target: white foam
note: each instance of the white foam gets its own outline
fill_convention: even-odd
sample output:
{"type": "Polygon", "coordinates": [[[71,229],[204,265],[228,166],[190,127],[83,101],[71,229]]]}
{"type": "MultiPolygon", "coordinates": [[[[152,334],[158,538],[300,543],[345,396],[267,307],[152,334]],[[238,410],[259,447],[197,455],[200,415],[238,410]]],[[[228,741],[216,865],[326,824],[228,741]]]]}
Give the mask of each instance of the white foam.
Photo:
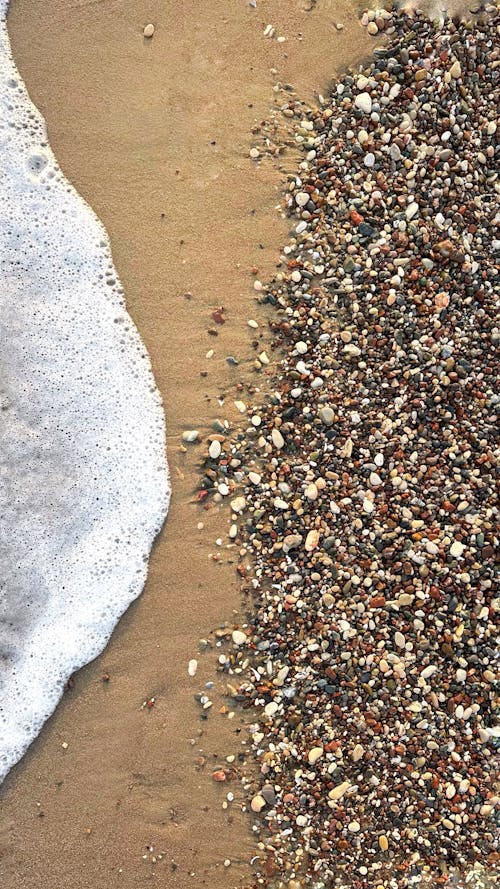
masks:
{"type": "Polygon", "coordinates": [[[126,310],[106,234],[95,215],[63,176],[48,145],[44,122],[30,101],[11,56],[5,21],[7,0],[0,0],[0,465],[0,781],[21,756],[56,706],[69,675],[101,652],[122,613],[143,588],[151,545],[166,516],[169,494],[163,411],[146,350],[126,310]]]}

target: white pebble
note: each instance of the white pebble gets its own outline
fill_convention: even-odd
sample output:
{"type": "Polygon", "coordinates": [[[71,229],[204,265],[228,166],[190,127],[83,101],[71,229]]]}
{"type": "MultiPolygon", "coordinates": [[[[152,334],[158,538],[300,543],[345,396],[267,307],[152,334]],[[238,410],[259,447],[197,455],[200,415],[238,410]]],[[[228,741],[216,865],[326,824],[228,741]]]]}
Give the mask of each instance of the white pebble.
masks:
{"type": "Polygon", "coordinates": [[[272,441],[275,447],[279,450],[283,448],[285,444],[284,438],[278,428],[274,427],[272,430],[271,435],[272,441]]]}
{"type": "Polygon", "coordinates": [[[370,114],[372,109],[372,100],[370,94],[366,92],[362,92],[356,96],[354,101],[355,107],[362,111],[365,114],[370,114]]]}
{"type": "Polygon", "coordinates": [[[222,448],[221,447],[221,443],[217,440],[215,440],[210,443],[209,450],[209,454],[212,460],[216,460],[220,456],[222,448]]]}

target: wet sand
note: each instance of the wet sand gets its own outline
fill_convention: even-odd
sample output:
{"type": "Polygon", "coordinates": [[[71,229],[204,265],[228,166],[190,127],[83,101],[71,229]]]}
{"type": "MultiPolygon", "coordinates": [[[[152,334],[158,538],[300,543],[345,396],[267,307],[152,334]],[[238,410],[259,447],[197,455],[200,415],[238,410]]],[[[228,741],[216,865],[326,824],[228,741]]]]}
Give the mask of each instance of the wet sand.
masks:
{"type": "Polygon", "coordinates": [[[248,157],[252,127],[269,116],[277,80],[292,84],[306,100],[325,90],[334,71],[362,57],[373,46],[349,2],[320,3],[308,14],[306,0],[259,2],[256,11],[242,2],[131,2],[67,0],[12,0],[9,25],[15,59],[33,100],[46,118],[51,144],[63,170],[106,225],[131,314],[148,348],[165,404],[173,495],[167,523],[152,556],[149,577],[143,596],[125,615],[104,654],[75,677],[74,685],[23,761],[11,772],[0,792],[0,878],[4,889],[101,887],[129,889],[158,881],[165,885],[227,887],[249,882],[248,861],[254,850],[247,822],[235,803],[225,812],[220,805],[229,788],[239,797],[238,781],[222,788],[210,780],[211,767],[241,749],[240,714],[230,721],[219,716],[217,697],[208,720],[202,721],[193,696],[215,673],[216,653],[200,656],[197,678],[188,677],[187,660],[197,656],[198,641],[235,614],[241,603],[230,549],[214,562],[215,539],[227,529],[228,511],[205,510],[192,502],[202,446],[179,450],[183,430],[194,427],[206,434],[217,417],[235,420],[234,388],[253,356],[248,318],[257,318],[265,331],[265,316],[255,303],[250,268],[256,265],[263,281],[273,272],[288,227],[277,209],[285,170],[295,168],[292,154],[257,165],[248,157]],[[262,37],[268,21],[287,39],[282,43],[262,37]],[[210,313],[223,304],[227,323],[217,328],[210,313]],[[141,30],[149,20],[157,26],[153,40],[145,41],[141,30]],[[225,358],[236,355],[240,367],[230,367],[225,358]],[[141,708],[153,696],[153,708],[141,708]]]}

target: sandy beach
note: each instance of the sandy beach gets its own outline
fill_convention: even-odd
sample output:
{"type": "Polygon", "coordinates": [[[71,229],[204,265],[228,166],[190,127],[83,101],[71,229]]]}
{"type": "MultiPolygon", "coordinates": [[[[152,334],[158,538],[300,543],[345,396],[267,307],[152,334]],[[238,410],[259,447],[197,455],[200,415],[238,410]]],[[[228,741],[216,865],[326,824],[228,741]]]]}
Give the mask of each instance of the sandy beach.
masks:
{"type": "Polygon", "coordinates": [[[374,43],[360,26],[354,4],[269,0],[252,9],[247,2],[112,0],[11,0],[9,28],[15,59],[32,99],[46,119],[50,141],[61,168],[106,226],[131,314],[148,349],[165,406],[173,495],[167,522],[153,553],[145,593],[123,618],[103,656],[76,675],[56,713],[2,787],[0,797],[0,879],[4,889],[101,887],[126,889],[158,883],[180,889],[202,884],[210,889],[246,884],[253,847],[248,823],[236,804],[223,810],[224,791],[209,779],[213,767],[241,749],[239,712],[230,720],[211,716],[203,722],[193,696],[210,679],[222,687],[215,671],[216,651],[198,656],[198,642],[226,621],[238,621],[239,593],[233,551],[223,549],[215,562],[216,538],[227,529],[227,513],[195,504],[198,449],[181,447],[182,432],[197,428],[204,436],[217,418],[235,421],[234,388],[256,355],[251,343],[266,329],[265,311],[256,305],[251,268],[256,266],[263,281],[271,277],[290,226],[278,209],[286,173],[297,165],[293,153],[255,165],[249,156],[253,127],[270,118],[276,83],[289,84],[307,101],[326,89],[333,74],[367,55],[374,43]],[[266,40],[262,31],[271,22],[286,41],[266,40]],[[197,679],[188,677],[188,660],[199,658],[197,679]],[[154,39],[145,41],[142,30],[147,22],[155,23],[154,39]],[[215,324],[211,312],[223,305],[225,325],[215,324]],[[247,327],[249,317],[260,322],[258,335],[247,327]],[[229,355],[239,360],[237,368],[225,361],[229,355]]]}

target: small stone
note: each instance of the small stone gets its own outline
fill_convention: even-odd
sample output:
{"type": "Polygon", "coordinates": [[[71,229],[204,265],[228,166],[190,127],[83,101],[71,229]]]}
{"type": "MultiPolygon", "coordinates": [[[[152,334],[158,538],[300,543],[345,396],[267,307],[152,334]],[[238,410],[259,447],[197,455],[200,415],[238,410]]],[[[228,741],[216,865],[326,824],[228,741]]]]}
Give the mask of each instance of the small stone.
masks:
{"type": "Polygon", "coordinates": [[[276,793],[274,788],[272,784],[266,784],[262,787],[261,794],[264,799],[269,806],[274,807],[276,803],[276,793]]]}
{"type": "Polygon", "coordinates": [[[329,407],[323,407],[319,409],[318,415],[323,424],[327,426],[331,426],[334,421],[334,411],[329,407]]]}
{"type": "Polygon", "coordinates": [[[150,38],[154,35],[155,29],[155,27],[151,22],[144,27],[143,34],[144,38],[150,38]]]}
{"type": "Polygon", "coordinates": [[[461,557],[465,549],[465,545],[458,541],[454,541],[451,546],[449,551],[451,556],[455,558],[461,557]]]}
{"type": "Polygon", "coordinates": [[[349,357],[355,358],[361,356],[361,349],[354,344],[350,343],[343,347],[343,352],[349,357]]]}
{"type": "Polygon", "coordinates": [[[366,92],[362,92],[356,96],[354,101],[355,107],[362,111],[364,114],[369,115],[372,110],[372,100],[370,94],[366,92]]]}
{"type": "Polygon", "coordinates": [[[354,762],[357,762],[363,757],[364,753],[364,749],[361,744],[357,744],[354,748],[351,755],[354,762]]]}
{"type": "Polygon", "coordinates": [[[279,429],[273,426],[271,433],[271,438],[274,445],[278,450],[282,449],[285,445],[285,441],[279,429]]]}
{"type": "Polygon", "coordinates": [[[199,438],[199,430],[186,430],[182,435],[182,440],[187,443],[196,443],[199,438]]]}
{"type": "Polygon", "coordinates": [[[420,673],[421,677],[425,680],[429,678],[434,675],[437,671],[438,667],[434,665],[430,665],[426,667],[425,667],[423,671],[420,673]]]}
{"type": "Polygon", "coordinates": [[[237,630],[232,631],[232,640],[235,645],[239,646],[244,645],[247,641],[247,635],[243,631],[237,630]]]}
{"type": "Polygon", "coordinates": [[[360,831],[361,827],[358,821],[354,820],[348,824],[348,830],[352,833],[356,833],[360,831]]]}
{"type": "Polygon", "coordinates": [[[250,804],[251,810],[255,813],[260,813],[262,809],[266,806],[266,802],[264,798],[259,793],[253,797],[250,804]]]}
{"type": "Polygon", "coordinates": [[[373,21],[368,23],[367,27],[367,31],[370,36],[375,36],[378,34],[378,30],[379,30],[375,22],[374,23],[373,21]]]}
{"type": "Polygon", "coordinates": [[[188,664],[188,672],[189,676],[193,677],[195,676],[197,671],[198,663],[196,659],[191,659],[188,664]]]}
{"type": "Polygon", "coordinates": [[[299,207],[303,207],[309,202],[310,196],[307,192],[298,192],[295,196],[296,203],[299,207]]]}
{"type": "Polygon", "coordinates": [[[271,717],[275,715],[278,710],[278,704],[274,701],[270,701],[264,708],[264,712],[266,716],[271,717]]]}
{"type": "Polygon", "coordinates": [[[382,852],[386,852],[388,850],[389,844],[388,839],[386,835],[380,835],[378,839],[379,847],[380,848],[382,852]]]}
{"type": "Polygon", "coordinates": [[[301,544],[303,539],[302,535],[298,534],[290,534],[285,537],[283,543],[283,551],[286,553],[293,549],[297,547],[301,544]]]}
{"type": "Polygon", "coordinates": [[[317,760],[323,756],[323,747],[317,746],[312,748],[309,752],[308,757],[308,762],[313,765],[317,760]]]}
{"type": "Polygon", "coordinates": [[[220,456],[222,448],[220,441],[215,440],[210,443],[209,450],[209,454],[211,459],[216,460],[220,456]]]}
{"type": "Polygon", "coordinates": [[[307,552],[311,552],[318,547],[319,539],[319,531],[315,529],[308,532],[305,543],[305,548],[307,552]]]}
{"type": "Polygon", "coordinates": [[[456,79],[460,78],[462,74],[460,61],[456,60],[452,65],[449,70],[449,72],[452,78],[456,79]]]}
{"type": "Polygon", "coordinates": [[[334,801],[342,798],[347,791],[351,785],[349,781],[344,781],[328,792],[329,799],[334,801]]]}

